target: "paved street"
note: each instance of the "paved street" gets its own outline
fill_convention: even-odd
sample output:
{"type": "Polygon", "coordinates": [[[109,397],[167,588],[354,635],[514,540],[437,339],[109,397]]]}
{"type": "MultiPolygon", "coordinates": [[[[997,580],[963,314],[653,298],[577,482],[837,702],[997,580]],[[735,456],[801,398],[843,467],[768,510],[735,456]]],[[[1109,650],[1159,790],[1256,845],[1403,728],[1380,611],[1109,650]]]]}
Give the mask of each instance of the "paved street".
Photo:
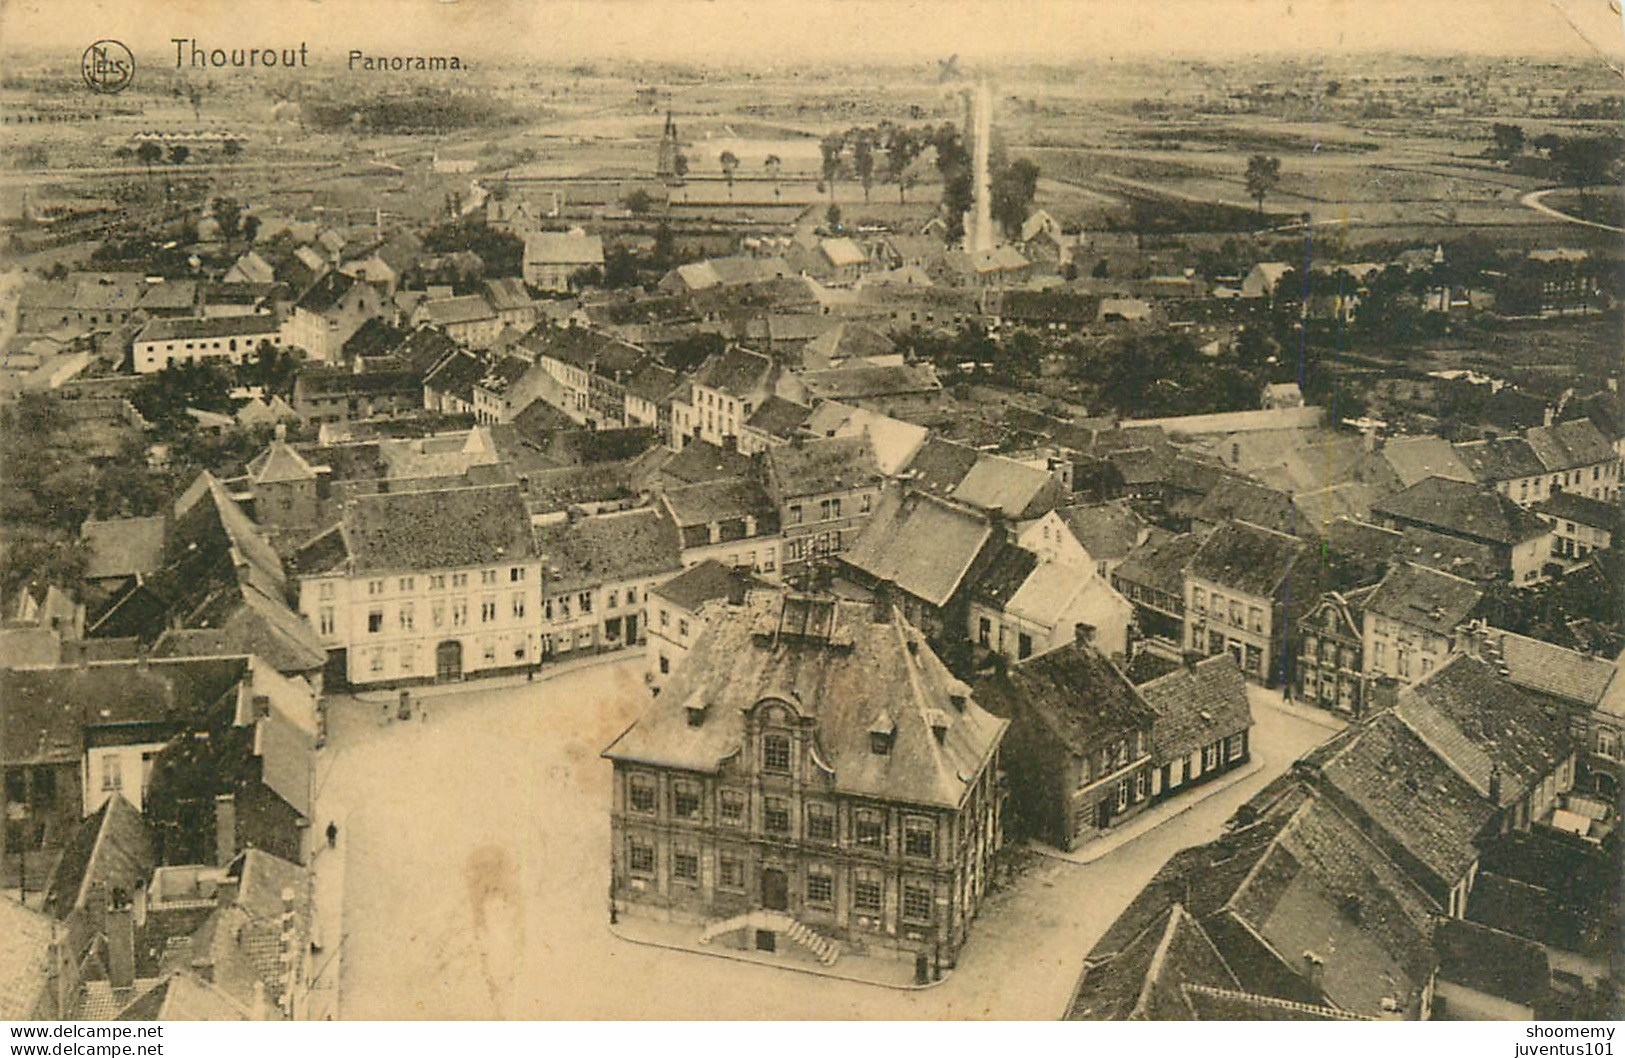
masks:
{"type": "Polygon", "coordinates": [[[1088,866],[1043,858],[986,904],[957,972],[935,989],[904,992],[627,943],[607,932],[608,764],[597,753],[636,717],[646,699],[640,658],[630,657],[529,684],[434,698],[427,719],[380,726],[381,705],[337,698],[332,705],[332,738],[319,766],[319,827],[338,819],[346,855],[342,1011],[345,1018],[1054,1018],[1064,1007],[1083,955],[1148,878],[1173,851],[1212,837],[1239,804],[1330,731],[1272,706],[1269,693],[1255,693],[1255,748],[1267,767],[1088,866]]]}

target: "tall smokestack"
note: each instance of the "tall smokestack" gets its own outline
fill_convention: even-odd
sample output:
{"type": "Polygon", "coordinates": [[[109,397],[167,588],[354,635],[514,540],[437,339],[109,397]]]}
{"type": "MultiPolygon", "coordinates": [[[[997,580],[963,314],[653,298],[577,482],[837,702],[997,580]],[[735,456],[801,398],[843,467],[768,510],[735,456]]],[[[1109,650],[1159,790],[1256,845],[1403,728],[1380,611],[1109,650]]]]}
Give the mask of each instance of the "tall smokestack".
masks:
{"type": "Polygon", "coordinates": [[[991,86],[986,79],[978,80],[974,93],[974,109],[975,123],[973,148],[974,176],[974,218],[969,248],[973,253],[993,250],[994,242],[991,214],[990,147],[993,102],[991,86]]]}

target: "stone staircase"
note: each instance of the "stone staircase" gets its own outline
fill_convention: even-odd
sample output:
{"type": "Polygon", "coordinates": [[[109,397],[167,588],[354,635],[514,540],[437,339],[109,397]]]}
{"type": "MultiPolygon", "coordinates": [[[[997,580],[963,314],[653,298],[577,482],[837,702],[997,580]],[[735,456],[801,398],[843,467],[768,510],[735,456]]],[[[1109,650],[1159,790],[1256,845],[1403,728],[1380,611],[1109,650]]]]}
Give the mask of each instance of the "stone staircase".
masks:
{"type": "Polygon", "coordinates": [[[828,966],[836,962],[842,951],[838,942],[797,921],[789,915],[777,912],[758,910],[729,918],[712,922],[705,927],[699,940],[700,944],[709,944],[720,936],[740,930],[769,930],[787,937],[814,956],[821,965],[828,966]]]}

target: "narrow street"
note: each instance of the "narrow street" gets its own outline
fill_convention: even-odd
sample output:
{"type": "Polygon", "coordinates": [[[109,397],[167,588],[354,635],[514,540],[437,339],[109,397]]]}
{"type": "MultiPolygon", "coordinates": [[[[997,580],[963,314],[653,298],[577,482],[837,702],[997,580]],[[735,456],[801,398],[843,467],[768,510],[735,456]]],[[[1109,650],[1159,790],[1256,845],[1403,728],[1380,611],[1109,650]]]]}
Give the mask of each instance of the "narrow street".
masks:
{"type": "Polygon", "coordinates": [[[1090,865],[1042,859],[986,903],[958,970],[936,988],[906,992],[628,943],[611,936],[607,927],[608,766],[597,754],[637,716],[645,699],[641,657],[628,657],[526,684],[431,698],[428,719],[382,722],[382,705],[339,697],[331,703],[331,740],[319,767],[319,827],[338,820],[346,869],[341,1008],[345,1019],[394,1018],[1054,1018],[1061,1013],[1087,950],[1171,853],[1214,836],[1238,805],[1331,731],[1271,705],[1273,695],[1256,691],[1254,747],[1267,766],[1090,865]],[[707,992],[693,993],[694,971],[703,966],[707,992]]]}

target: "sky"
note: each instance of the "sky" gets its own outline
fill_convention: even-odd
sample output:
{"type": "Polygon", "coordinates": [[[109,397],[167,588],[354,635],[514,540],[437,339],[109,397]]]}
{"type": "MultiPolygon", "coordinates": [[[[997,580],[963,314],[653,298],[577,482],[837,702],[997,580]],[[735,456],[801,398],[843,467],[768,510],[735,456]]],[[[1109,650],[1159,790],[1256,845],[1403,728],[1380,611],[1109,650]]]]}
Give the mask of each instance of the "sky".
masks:
{"type": "Polygon", "coordinates": [[[140,61],[174,62],[173,37],[197,38],[207,47],[282,47],[308,41],[312,54],[342,55],[351,48],[394,54],[529,55],[546,62],[613,57],[761,65],[792,60],[871,59],[879,61],[925,61],[957,53],[966,61],[1163,56],[1220,57],[1254,53],[1330,54],[1380,51],[1596,57],[1600,51],[1616,68],[1625,62],[1625,21],[1603,0],[0,0],[0,52],[25,43],[77,54],[95,38],[108,36],[129,44],[140,61]]]}

